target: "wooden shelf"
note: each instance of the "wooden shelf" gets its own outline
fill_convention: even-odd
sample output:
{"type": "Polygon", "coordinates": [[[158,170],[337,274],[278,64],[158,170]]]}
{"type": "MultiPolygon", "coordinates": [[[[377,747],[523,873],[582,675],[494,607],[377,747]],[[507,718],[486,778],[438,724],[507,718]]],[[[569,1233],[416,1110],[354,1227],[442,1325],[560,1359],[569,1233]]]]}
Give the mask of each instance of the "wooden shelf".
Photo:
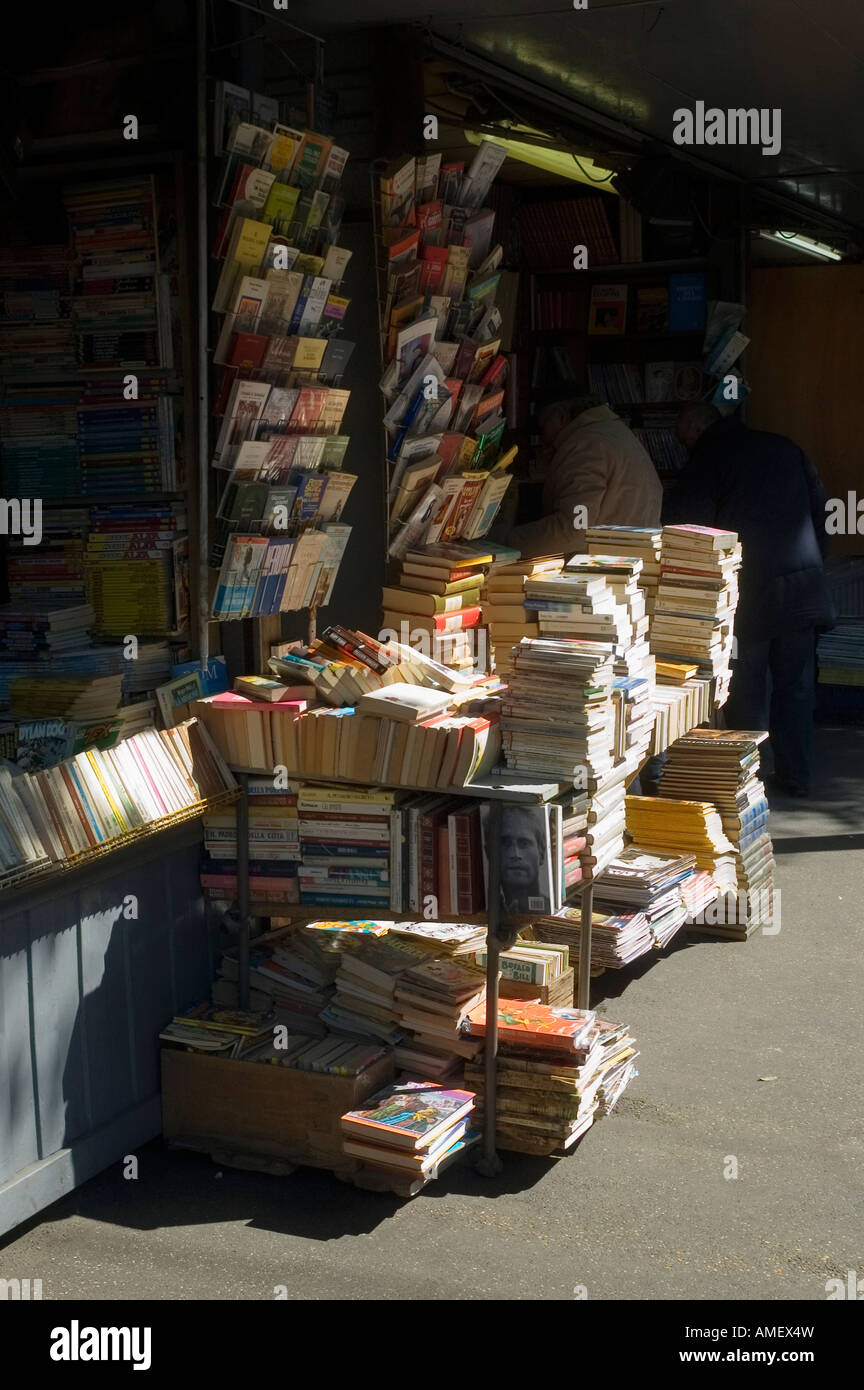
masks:
{"type": "Polygon", "coordinates": [[[695,270],[707,267],[707,259],[699,257],[641,262],[624,262],[591,267],[576,271],[573,267],[535,269],[528,272],[533,275],[600,276],[611,279],[616,275],[652,274],[691,269],[695,270]]]}
{"type": "MultiPolygon", "coordinates": [[[[435,792],[441,795],[461,795],[482,799],[507,801],[522,804],[542,804],[562,793],[572,789],[572,782],[541,781],[536,778],[515,778],[506,772],[490,774],[487,779],[464,786],[445,787],[365,781],[286,769],[289,779],[316,785],[341,785],[407,792],[435,792]]],[[[247,768],[231,764],[231,770],[235,774],[258,777],[270,775],[268,770],[247,768]]]]}

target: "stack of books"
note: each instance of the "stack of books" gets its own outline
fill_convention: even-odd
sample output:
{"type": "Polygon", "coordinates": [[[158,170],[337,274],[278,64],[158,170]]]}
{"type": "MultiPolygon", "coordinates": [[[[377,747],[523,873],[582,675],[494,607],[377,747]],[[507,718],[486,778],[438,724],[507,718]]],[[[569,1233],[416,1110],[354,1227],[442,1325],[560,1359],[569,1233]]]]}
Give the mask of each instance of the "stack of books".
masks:
{"type": "Polygon", "coordinates": [[[436,946],[439,958],[444,959],[460,956],[472,956],[486,940],[486,929],[484,925],[423,920],[414,922],[396,921],[389,924],[389,929],[392,934],[430,943],[436,946]]]}
{"type": "Polygon", "coordinates": [[[159,505],[94,508],[85,555],[86,594],[95,611],[94,630],[102,635],[122,637],[129,633],[152,636],[182,633],[188,620],[188,536],[185,531],[185,515],[176,504],[159,505]]]}
{"type": "Polygon", "coordinates": [[[632,764],[621,761],[594,784],[590,782],[586,833],[586,847],[581,856],[583,881],[594,880],[624,847],[625,816],[624,801],[626,784],[632,775],[632,764]]]}
{"type": "Polygon", "coordinates": [[[434,943],[388,934],[381,936],[359,933],[346,941],[335,980],[336,994],[319,1016],[332,1032],[376,1039],[393,1046],[403,1038],[400,1006],[395,997],[396,984],[407,971],[435,957],[439,951],[434,943]]]}
{"type": "Polygon", "coordinates": [[[600,777],[613,766],[614,717],[611,702],[613,673],[610,647],[597,643],[570,639],[524,638],[512,650],[499,672],[509,687],[502,701],[502,742],[507,766],[521,772],[527,771],[560,778],[600,777]]]}
{"type": "Polygon", "coordinates": [[[725,921],[694,923],[695,927],[730,936],[746,934],[771,921],[774,886],[774,858],[768,826],[769,808],[764,786],[759,777],[759,746],[768,735],[763,731],[736,731],[701,729],[692,731],[669,749],[660,784],[660,796],[679,799],[696,796],[696,787],[708,794],[719,812],[723,830],[734,847],[738,894],[737,910],[729,920],[730,904],[726,903],[725,921]]]}
{"type": "Polygon", "coordinates": [[[582,856],[588,852],[589,799],[587,794],[574,793],[557,799],[551,803],[553,844],[560,870],[560,897],[562,905],[572,891],[581,883],[583,875],[582,856]],[[558,819],[560,805],[560,824],[558,819]]]}
{"type": "Polygon", "coordinates": [[[73,721],[88,722],[111,720],[116,714],[122,702],[122,675],[118,674],[89,678],[47,677],[39,680],[24,678],[11,681],[9,685],[9,709],[13,716],[36,719],[54,716],[73,721]]]}
{"type": "MultiPolygon", "coordinates": [[[[319,1015],[335,994],[335,977],[340,965],[344,941],[352,934],[352,923],[338,923],[339,929],[313,929],[321,925],[279,927],[254,942],[250,960],[250,1006],[254,1009],[276,1007],[281,1021],[293,1031],[317,1037],[324,1037],[328,1030],[319,1015]]],[[[223,953],[217,978],[211,989],[213,1003],[229,1007],[237,1006],[239,969],[237,947],[230,947],[223,953]]]]}
{"type": "MultiPolygon", "coordinates": [[[[655,944],[647,916],[640,910],[623,910],[612,912],[598,910],[592,912],[591,975],[598,975],[607,969],[618,969],[648,952],[655,944]]],[[[539,940],[567,945],[577,960],[581,946],[581,906],[566,906],[550,917],[537,918],[532,927],[539,940]]]]}
{"type": "MultiPolygon", "coordinates": [[[[277,790],[272,781],[251,778],[248,784],[249,818],[248,845],[250,885],[250,900],[255,904],[299,903],[298,875],[301,857],[296,786],[277,790]]],[[[201,880],[205,898],[233,902],[237,891],[237,850],[236,815],[233,808],[207,812],[203,820],[206,860],[202,867],[201,880]]]]}
{"type": "MultiPolygon", "coordinates": [[[[54,499],[75,496],[80,492],[80,474],[76,434],[78,393],[74,388],[6,387],[0,412],[0,449],[2,453],[4,487],[9,497],[54,499]]],[[[14,374],[15,367],[3,350],[4,332],[0,318],[0,361],[4,365],[4,377],[14,374]]]]}
{"type": "Polygon", "coordinates": [[[598,1105],[596,1119],[601,1118],[610,1114],[628,1085],[638,1073],[635,1064],[639,1054],[635,1047],[635,1041],[629,1032],[629,1026],[598,1018],[598,1046],[600,1053],[598,1069],[600,1079],[597,1091],[598,1105]]]}
{"type": "Polygon", "coordinates": [[[158,1034],[161,1039],[192,1051],[237,1058],[272,1033],[276,1018],[273,1009],[241,1011],[201,1002],[177,1016],[158,1034]]]}
{"type": "Polygon", "coordinates": [[[586,546],[588,555],[623,555],[637,557],[643,562],[638,577],[638,582],[645,595],[645,611],[649,616],[653,614],[660,574],[662,532],[660,528],[649,528],[625,526],[599,526],[588,528],[586,532],[586,546]]]}
{"type": "MultiPolygon", "coordinates": [[[[263,996],[274,1009],[278,1023],[297,1034],[319,1038],[327,1037],[327,1030],[319,1016],[333,998],[335,990],[328,974],[321,972],[319,978],[313,964],[294,949],[293,940],[289,935],[283,944],[279,943],[259,949],[254,947],[250,954],[250,1005],[258,1007],[258,995],[263,996]]],[[[230,967],[224,960],[222,979],[229,979],[236,989],[236,959],[232,951],[230,967]]]]}
{"type": "Polygon", "coordinates": [[[364,1170],[390,1180],[395,1191],[404,1190],[404,1195],[414,1195],[438,1175],[480,1136],[472,1127],[475,1095],[469,1091],[445,1089],[432,1083],[410,1081],[388,1086],[360,1107],[341,1116],[345,1155],[361,1162],[364,1170]]]}
{"type": "Polygon", "coordinates": [[[741,547],[736,533],[714,528],[684,525],[663,527],[661,574],[650,636],[651,650],[660,658],[697,661],[702,675],[714,678],[716,685],[715,704],[723,704],[728,693],[734,621],[738,596],[738,573],[741,563],[741,547]]]}
{"type": "Polygon", "coordinates": [[[653,945],[662,949],[686,923],[687,911],[682,895],[683,884],[694,874],[695,858],[691,855],[661,855],[645,853],[640,846],[630,845],[622,851],[598,879],[595,886],[594,902],[601,910],[614,911],[637,908],[647,919],[653,945]]]}
{"type": "MultiPolygon", "coordinates": [[[[71,319],[71,296],[73,257],[68,244],[17,245],[0,248],[0,356],[4,378],[61,380],[76,370],[76,360],[71,319]]],[[[15,490],[6,469],[7,459],[4,447],[4,483],[10,495],[44,495],[26,488],[15,490]]],[[[54,429],[46,429],[45,437],[55,436],[54,429]]]]}
{"type": "Polygon", "coordinates": [[[171,397],[157,391],[155,378],[147,379],[141,374],[137,399],[118,401],[114,382],[90,383],[83,389],[77,414],[82,493],[86,496],[136,494],[177,490],[173,407],[171,397]]]}
{"type": "Polygon", "coordinates": [[[714,805],[707,802],[627,795],[625,803],[627,830],[636,846],[648,854],[662,854],[693,857],[696,869],[704,869],[710,874],[720,895],[736,890],[735,861],[735,847],[725,835],[720,817],[714,805]]]}
{"type": "MultiPolygon", "coordinates": [[[[20,717],[15,730],[14,746],[8,757],[23,771],[31,772],[50,767],[90,748],[102,750],[113,747],[125,738],[155,726],[155,701],[144,699],[120,707],[107,719],[74,720],[56,717],[34,719],[25,716],[33,712],[29,701],[24,704],[24,717],[20,717]]],[[[16,691],[26,686],[27,682],[12,682],[9,689],[16,691]]],[[[41,683],[36,683],[36,689],[41,697],[41,683]]],[[[61,684],[48,681],[49,688],[61,684]]],[[[11,709],[15,714],[15,697],[11,709]]]]}
{"type": "Polygon", "coordinates": [[[166,334],[168,306],[158,270],[157,220],[152,179],[129,179],[78,187],[66,193],[65,201],[80,278],[73,302],[73,316],[80,367],[88,369],[123,368],[134,369],[171,365],[170,328],[166,334]]]}
{"type": "Polygon", "coordinates": [[[583,878],[595,877],[623,845],[624,822],[623,799],[625,781],[634,775],[647,748],[653,721],[650,700],[653,683],[652,663],[645,640],[648,621],[637,581],[642,561],[630,557],[576,555],[559,576],[527,580],[525,586],[526,606],[538,612],[541,633],[563,640],[569,639],[604,650],[613,669],[613,691],[611,739],[607,728],[608,761],[602,769],[585,764],[580,785],[591,792],[585,848],[582,857],[583,878]]]}
{"type": "Polygon", "coordinates": [[[504,659],[508,650],[524,637],[535,638],[541,636],[537,609],[527,609],[524,602],[525,582],[539,577],[560,574],[563,567],[563,556],[529,561],[518,561],[495,568],[488,576],[480,596],[483,620],[488,627],[493,656],[498,649],[500,659],[504,659]]]}
{"type": "Polygon", "coordinates": [[[40,659],[44,656],[53,663],[55,658],[91,645],[90,631],[94,622],[94,610],[88,603],[60,606],[47,601],[29,603],[26,609],[14,603],[0,606],[0,660],[17,662],[40,659]]]}
{"type": "Polygon", "coordinates": [[[651,741],[654,721],[653,702],[655,676],[654,659],[650,652],[647,637],[649,625],[644,592],[640,585],[642,558],[617,555],[575,555],[567,564],[564,572],[586,578],[602,577],[614,598],[616,608],[623,609],[629,624],[629,633],[626,640],[614,643],[614,682],[617,724],[616,743],[619,757],[627,760],[635,773],[647,753],[651,741]]]}
{"type": "Polygon", "coordinates": [[[432,658],[457,670],[472,670],[478,658],[477,631],[482,618],[480,603],[481,586],[492,556],[476,549],[460,559],[455,547],[438,546],[434,552],[410,551],[402,561],[397,583],[382,590],[382,627],[390,637],[406,646],[420,645],[430,651],[432,658]]]}
{"type": "Polygon", "coordinates": [[[714,704],[715,684],[712,678],[698,676],[670,681],[667,675],[659,676],[653,692],[654,726],[649,752],[653,755],[661,753],[682,736],[711,717],[714,704]]]}
{"type": "Polygon", "coordinates": [[[844,686],[864,686],[864,622],[857,618],[839,617],[833,630],[820,634],[818,641],[818,680],[820,684],[844,686]]]}
{"type": "Polygon", "coordinates": [[[475,1058],[482,1047],[479,1043],[462,1037],[461,1028],[467,1013],[485,997],[485,973],[479,966],[466,959],[430,959],[406,971],[397,982],[395,992],[399,1021],[407,1036],[395,1048],[394,1057],[398,1066],[412,1075],[440,1080],[459,1071],[465,1059],[475,1058]]]}
{"type": "Polygon", "coordinates": [[[716,884],[706,869],[693,872],[681,885],[681,893],[687,915],[685,924],[688,929],[706,921],[706,911],[713,908],[711,915],[714,920],[717,916],[717,905],[727,901],[719,897],[716,884]]]}
{"type": "Polygon", "coordinates": [[[399,901],[393,902],[392,889],[401,872],[402,816],[398,808],[399,793],[371,788],[327,787],[304,784],[299,787],[297,807],[299,835],[299,894],[302,906],[331,907],[374,913],[381,908],[402,911],[399,901]]]}
{"type": "MultiPolygon", "coordinates": [[[[597,1117],[601,1087],[607,1096],[606,1112],[635,1073],[636,1051],[625,1027],[597,1019],[595,1012],[568,1008],[551,1008],[538,1003],[501,1002],[498,1012],[497,1107],[496,1143],[503,1149],[546,1155],[571,1148],[597,1117]],[[620,1085],[623,1072],[627,1080],[620,1085]]],[[[485,1082],[483,1065],[466,1066],[465,1083],[477,1087],[478,1119],[482,1119],[485,1082]]],[[[469,1014],[466,1027],[470,1036],[486,1037],[486,1010],[484,1002],[469,1014]]]]}
{"type": "MultiPolygon", "coordinates": [[[[530,1000],[553,1006],[571,1006],[574,994],[574,969],[569,963],[569,947],[565,944],[546,942],[539,939],[522,941],[500,954],[499,997],[530,1000]]],[[[477,962],[486,969],[487,957],[485,952],[477,952],[477,962]]]]}

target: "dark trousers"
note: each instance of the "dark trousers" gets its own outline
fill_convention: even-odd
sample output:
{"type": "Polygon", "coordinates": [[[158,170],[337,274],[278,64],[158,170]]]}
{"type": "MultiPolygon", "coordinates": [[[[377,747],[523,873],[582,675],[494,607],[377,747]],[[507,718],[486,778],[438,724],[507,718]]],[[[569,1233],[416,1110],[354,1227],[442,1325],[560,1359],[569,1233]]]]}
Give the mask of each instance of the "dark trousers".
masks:
{"type": "Polygon", "coordinates": [[[810,787],[813,716],[815,693],[815,636],[813,628],[758,642],[738,641],[729,697],[724,710],[726,728],[769,731],[775,773],[778,778],[805,791],[810,787]]]}

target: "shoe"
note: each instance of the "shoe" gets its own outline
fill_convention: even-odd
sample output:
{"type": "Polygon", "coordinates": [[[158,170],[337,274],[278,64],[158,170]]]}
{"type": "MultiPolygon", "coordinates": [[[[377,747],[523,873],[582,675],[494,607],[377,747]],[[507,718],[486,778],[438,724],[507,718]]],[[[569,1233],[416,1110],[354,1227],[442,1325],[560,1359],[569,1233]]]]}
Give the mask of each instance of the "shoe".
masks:
{"type": "Polygon", "coordinates": [[[810,796],[810,788],[799,783],[790,782],[775,774],[769,774],[766,779],[768,786],[785,795],[796,798],[805,798],[810,796]]]}

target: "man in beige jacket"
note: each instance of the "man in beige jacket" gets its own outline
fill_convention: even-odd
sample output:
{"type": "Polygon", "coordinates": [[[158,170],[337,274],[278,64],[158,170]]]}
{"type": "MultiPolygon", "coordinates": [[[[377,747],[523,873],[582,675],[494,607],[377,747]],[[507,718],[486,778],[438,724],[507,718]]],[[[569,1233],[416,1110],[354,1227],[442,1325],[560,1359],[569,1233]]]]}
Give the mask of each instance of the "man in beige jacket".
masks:
{"type": "Polygon", "coordinates": [[[606,405],[583,393],[552,401],[540,410],[539,425],[548,464],[544,469],[543,506],[546,514],[536,521],[512,527],[504,539],[519,550],[524,559],[557,554],[571,555],[585,549],[585,527],[601,525],[660,526],[662,488],[651,458],[626,425],[606,405]]]}

